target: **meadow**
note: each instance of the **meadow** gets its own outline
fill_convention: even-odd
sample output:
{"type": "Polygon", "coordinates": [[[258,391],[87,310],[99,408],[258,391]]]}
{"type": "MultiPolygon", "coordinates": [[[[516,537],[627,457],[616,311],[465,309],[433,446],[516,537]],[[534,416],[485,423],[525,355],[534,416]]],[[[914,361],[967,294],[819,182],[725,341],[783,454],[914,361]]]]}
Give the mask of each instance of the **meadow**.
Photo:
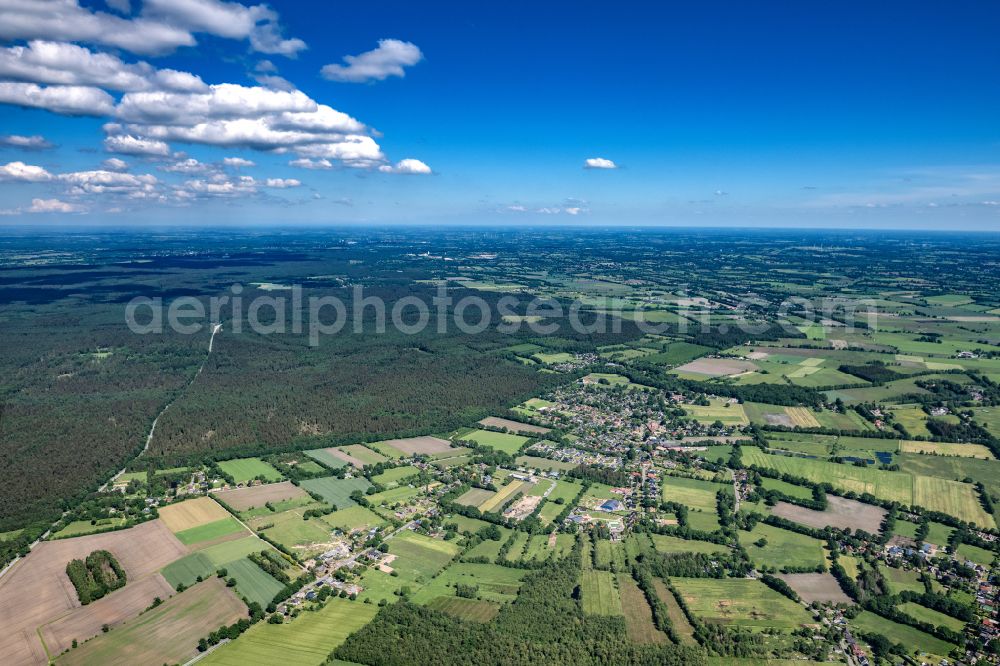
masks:
{"type": "Polygon", "coordinates": [[[878,634],[884,636],[893,642],[901,644],[909,650],[915,649],[939,656],[947,656],[955,646],[919,630],[887,619],[868,611],[864,611],[849,622],[852,627],[863,632],[878,634]]]}
{"type": "Polygon", "coordinates": [[[825,564],[825,554],[822,541],[794,532],[762,523],[758,523],[751,532],[739,531],[738,536],[741,544],[746,550],[751,561],[759,568],[767,567],[781,569],[786,567],[793,568],[814,567],[825,564]],[[759,540],[764,540],[765,545],[761,546],[756,545],[759,540]]]}
{"type": "Polygon", "coordinates": [[[281,474],[272,466],[259,458],[245,458],[232,460],[221,461],[217,464],[222,471],[232,477],[238,483],[244,483],[262,476],[265,481],[272,482],[284,480],[281,474]]]}
{"type": "Polygon", "coordinates": [[[687,506],[714,514],[716,510],[716,494],[721,490],[732,492],[732,486],[706,481],[681,477],[665,476],[662,481],[662,500],[678,502],[687,506]]]}
{"type": "Polygon", "coordinates": [[[353,492],[358,491],[365,492],[371,485],[366,479],[359,477],[340,479],[332,476],[303,480],[300,485],[309,492],[316,493],[323,497],[325,501],[339,509],[353,507],[356,503],[349,497],[353,492]]]}
{"type": "Polygon", "coordinates": [[[580,584],[581,588],[581,600],[584,612],[592,615],[619,616],[623,613],[621,600],[615,575],[607,571],[593,570],[583,570],[581,574],[580,584]]]}
{"type": "Polygon", "coordinates": [[[526,436],[513,434],[482,430],[473,430],[469,432],[460,431],[453,438],[457,440],[472,441],[482,446],[487,446],[512,455],[517,453],[520,449],[530,438],[526,436]]]}
{"type": "Polygon", "coordinates": [[[706,579],[672,578],[671,582],[678,590],[692,613],[704,621],[750,628],[794,629],[804,624],[812,624],[812,618],[803,607],[774,591],[759,581],[746,579],[706,579]]]}

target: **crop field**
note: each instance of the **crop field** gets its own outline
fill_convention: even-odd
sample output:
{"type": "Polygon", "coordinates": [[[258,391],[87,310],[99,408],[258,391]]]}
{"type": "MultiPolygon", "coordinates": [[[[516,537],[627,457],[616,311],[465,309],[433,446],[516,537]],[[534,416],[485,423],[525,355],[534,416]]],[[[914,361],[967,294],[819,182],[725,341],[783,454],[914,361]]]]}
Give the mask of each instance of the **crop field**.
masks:
{"type": "Polygon", "coordinates": [[[71,647],[73,640],[84,641],[102,633],[102,626],[116,627],[136,616],[151,604],[156,597],[165,599],[174,594],[174,590],[160,574],[153,574],[137,581],[129,581],[123,588],[84,607],[78,607],[39,629],[46,646],[51,654],[58,654],[71,647]]]}
{"type": "Polygon", "coordinates": [[[474,506],[478,507],[489,500],[496,495],[496,492],[480,488],[472,488],[456,499],[456,503],[467,506],[474,506]]]}
{"type": "Polygon", "coordinates": [[[326,467],[332,469],[338,469],[349,464],[341,457],[335,456],[332,452],[336,449],[332,448],[324,448],[304,451],[305,454],[326,467]]]}
{"type": "Polygon", "coordinates": [[[213,570],[235,560],[242,558],[251,553],[271,549],[271,545],[256,536],[249,536],[238,540],[224,542],[204,549],[198,552],[204,554],[213,565],[213,570]]]}
{"type": "Polygon", "coordinates": [[[387,486],[395,485],[405,479],[418,475],[421,471],[417,468],[412,466],[403,466],[391,469],[384,472],[371,478],[376,483],[387,486]]]}
{"type": "Polygon", "coordinates": [[[220,579],[212,578],[166,600],[158,607],[145,613],[123,625],[100,635],[59,659],[59,664],[133,664],[184,663],[197,654],[197,642],[212,628],[230,624],[246,615],[246,608],[231,590],[220,579]]]}
{"type": "Polygon", "coordinates": [[[252,519],[249,523],[251,527],[271,540],[283,546],[303,559],[316,555],[330,549],[332,545],[329,525],[316,518],[303,519],[302,513],[295,510],[265,515],[252,519]]]}
{"type": "Polygon", "coordinates": [[[675,368],[670,372],[685,377],[689,376],[700,379],[737,375],[758,370],[758,366],[751,362],[728,358],[700,358],[675,368]]]}
{"type": "Polygon", "coordinates": [[[509,499],[513,497],[519,492],[526,493],[533,485],[529,482],[515,480],[508,483],[504,486],[495,494],[486,500],[478,507],[483,513],[497,510],[509,499]]]}
{"type": "Polygon", "coordinates": [[[976,458],[954,457],[913,454],[899,454],[897,461],[905,472],[916,475],[942,478],[948,480],[962,479],[969,477],[978,482],[982,482],[990,493],[1000,494],[1000,462],[983,460],[976,458]]]}
{"type": "Polygon", "coordinates": [[[669,642],[668,636],[654,626],[652,612],[644,594],[640,589],[630,574],[618,574],[617,578],[620,598],[628,636],[632,642],[640,645],[661,644],[669,642]]]}
{"type": "Polygon", "coordinates": [[[826,511],[818,511],[784,502],[778,502],[772,509],[773,515],[814,528],[821,528],[829,526],[844,529],[862,529],[871,534],[878,534],[886,511],[880,507],[828,494],[827,499],[828,505],[826,511]]]}
{"type": "Polygon", "coordinates": [[[300,488],[287,481],[274,483],[222,491],[215,494],[217,498],[235,510],[241,512],[263,506],[269,502],[273,504],[280,502],[307,497],[309,496],[300,488]]]}
{"type": "Polygon", "coordinates": [[[671,582],[678,590],[692,613],[707,622],[744,627],[761,628],[795,629],[805,624],[812,624],[812,618],[803,607],[769,588],[758,580],[744,579],[706,579],[672,578],[671,582]]]}
{"type": "Polygon", "coordinates": [[[544,435],[552,430],[545,427],[533,425],[498,417],[487,417],[478,422],[479,425],[505,429],[511,432],[518,433],[522,433],[534,436],[539,434],[544,435]]]}
{"type": "Polygon", "coordinates": [[[187,555],[169,564],[162,569],[161,573],[172,589],[182,584],[189,587],[195,583],[198,577],[206,578],[211,576],[216,571],[216,567],[210,559],[203,552],[196,552],[187,555]]]}
{"type": "Polygon", "coordinates": [[[255,601],[263,607],[267,606],[278,592],[283,588],[283,584],[261,569],[257,564],[246,558],[242,558],[225,564],[227,576],[236,579],[236,590],[241,597],[245,597],[251,602],[255,601]]]}
{"type": "Polygon", "coordinates": [[[851,599],[844,593],[836,579],[830,573],[798,573],[794,574],[778,574],[777,577],[785,581],[806,603],[823,602],[848,604],[852,603],[851,599]]]}
{"type": "Polygon", "coordinates": [[[745,403],[743,406],[750,422],[768,425],[778,425],[790,427],[796,426],[807,427],[817,427],[821,425],[812,410],[800,407],[789,407],[759,403],[745,403]]]}
{"type": "Polygon", "coordinates": [[[851,626],[862,632],[882,635],[893,642],[902,644],[909,650],[916,649],[940,656],[947,656],[955,646],[912,627],[891,621],[869,611],[864,611],[849,622],[851,626]]]}
{"type": "Polygon", "coordinates": [[[993,516],[985,512],[974,485],[945,479],[918,475],[914,477],[914,503],[929,509],[949,514],[982,527],[990,528],[997,527],[993,516]]]}
{"type": "Polygon", "coordinates": [[[412,487],[399,485],[400,486],[367,496],[368,500],[375,506],[393,506],[398,503],[407,501],[421,493],[421,487],[412,487]]]}
{"type": "Polygon", "coordinates": [[[80,537],[42,542],[32,550],[31,554],[14,565],[0,580],[0,625],[5,629],[0,635],[0,653],[13,663],[38,664],[49,663],[35,629],[58,618],[78,605],[76,593],[65,572],[66,563],[73,558],[83,558],[95,550],[108,550],[114,555],[126,572],[129,581],[138,581],[185,554],[187,550],[159,520],[153,520],[129,529],[80,537]]]}
{"type": "Polygon", "coordinates": [[[763,567],[784,568],[814,567],[825,563],[825,553],[823,547],[823,542],[808,536],[762,523],[758,523],[751,532],[740,531],[738,534],[740,543],[744,546],[751,561],[759,568],[763,567]],[[757,542],[762,539],[766,540],[765,546],[758,546],[757,542]]]}
{"type": "Polygon", "coordinates": [[[232,515],[225,518],[177,532],[176,537],[186,545],[193,545],[208,541],[213,541],[227,536],[247,533],[244,528],[232,515]]]}
{"type": "Polygon", "coordinates": [[[176,533],[196,527],[229,518],[230,514],[220,505],[208,497],[199,497],[159,508],[159,519],[167,528],[176,533]]]}
{"type": "Polygon", "coordinates": [[[769,449],[802,453],[807,455],[825,458],[829,456],[830,449],[837,438],[818,435],[796,435],[792,433],[766,433],[767,443],[769,449]]]}
{"type": "Polygon", "coordinates": [[[699,509],[714,514],[716,510],[716,493],[721,490],[732,491],[731,485],[680,477],[665,476],[662,481],[662,500],[678,502],[695,509],[699,509]]]}
{"type": "Polygon", "coordinates": [[[692,418],[701,423],[711,424],[718,421],[726,425],[749,425],[749,420],[742,404],[715,399],[709,406],[685,405],[684,409],[692,418]]]}
{"type": "Polygon", "coordinates": [[[322,609],[316,612],[303,613],[296,618],[279,625],[260,622],[253,626],[238,640],[216,649],[198,663],[205,666],[270,666],[274,664],[285,666],[319,666],[325,662],[331,651],[341,644],[351,634],[370,622],[378,610],[377,606],[332,597],[322,609]]]}
{"type": "Polygon", "coordinates": [[[967,443],[951,443],[905,440],[900,443],[900,451],[904,453],[912,453],[977,458],[985,460],[995,460],[989,448],[981,444],[967,443]]]}
{"type": "Polygon", "coordinates": [[[365,492],[371,485],[366,479],[358,477],[347,479],[339,479],[335,477],[322,477],[301,481],[301,487],[311,492],[316,493],[323,497],[325,501],[339,509],[355,506],[355,502],[349,498],[354,491],[365,492]]]}
{"type": "Polygon", "coordinates": [[[355,506],[337,510],[331,514],[317,518],[322,522],[333,528],[337,528],[349,532],[355,529],[367,529],[385,524],[385,520],[366,507],[355,505],[355,506]]]}
{"type": "Polygon", "coordinates": [[[393,569],[398,572],[401,578],[417,582],[427,582],[458,554],[461,548],[452,542],[434,539],[406,530],[388,540],[390,553],[398,556],[392,564],[393,569]]]}
{"type": "Polygon", "coordinates": [[[282,481],[283,477],[274,467],[256,457],[223,461],[218,463],[219,468],[234,478],[237,483],[245,483],[261,476],[268,482],[282,481]]]}
{"type": "Polygon", "coordinates": [[[454,616],[467,621],[485,623],[495,618],[500,611],[501,605],[497,603],[481,600],[453,597],[439,596],[430,601],[427,605],[428,607],[454,616]]]}
{"type": "Polygon", "coordinates": [[[526,436],[482,430],[474,430],[474,431],[459,435],[459,439],[473,441],[482,446],[488,446],[495,449],[512,455],[518,452],[522,445],[527,442],[530,438],[526,436]]]}
{"type": "Polygon", "coordinates": [[[326,450],[334,457],[340,459],[356,468],[360,469],[366,465],[383,462],[389,458],[360,444],[331,448],[326,450]]]}
{"type": "Polygon", "coordinates": [[[432,455],[444,453],[451,449],[451,443],[447,440],[431,436],[423,436],[410,438],[387,440],[373,443],[370,446],[381,452],[389,458],[400,458],[418,455],[432,455]]]}
{"type": "Polygon", "coordinates": [[[656,551],[662,553],[667,554],[685,552],[689,552],[709,554],[724,552],[729,550],[727,546],[699,540],[688,540],[669,535],[651,534],[649,536],[656,551]]]}
{"type": "Polygon", "coordinates": [[[923,622],[929,623],[934,626],[945,626],[953,631],[960,632],[964,629],[965,625],[963,621],[945,614],[913,602],[906,602],[899,605],[897,608],[907,615],[923,622]]]}
{"type": "Polygon", "coordinates": [[[441,596],[454,596],[454,588],[456,584],[464,584],[478,587],[478,593],[484,600],[500,603],[510,602],[515,599],[523,579],[531,571],[490,564],[468,563],[453,563],[413,595],[413,602],[418,603],[427,603],[441,596]]]}
{"type": "Polygon", "coordinates": [[[807,479],[814,483],[829,482],[835,487],[860,493],[868,493],[879,498],[909,504],[913,504],[913,481],[910,475],[900,472],[892,472],[796,457],[766,454],[755,447],[744,447],[743,452],[743,460],[746,465],[756,465],[807,479]]]}

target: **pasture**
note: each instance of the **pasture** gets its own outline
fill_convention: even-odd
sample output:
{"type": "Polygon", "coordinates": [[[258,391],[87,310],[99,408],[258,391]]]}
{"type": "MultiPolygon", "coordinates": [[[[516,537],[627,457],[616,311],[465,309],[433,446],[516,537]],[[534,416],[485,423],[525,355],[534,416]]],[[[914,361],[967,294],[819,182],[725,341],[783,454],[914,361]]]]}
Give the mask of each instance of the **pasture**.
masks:
{"type": "Polygon", "coordinates": [[[794,484],[777,479],[766,477],[762,477],[761,486],[765,489],[779,492],[786,496],[793,498],[807,500],[811,500],[813,496],[812,488],[794,484]]]}
{"type": "Polygon", "coordinates": [[[669,535],[651,534],[649,536],[656,551],[660,553],[667,554],[687,552],[710,554],[725,552],[729,550],[727,546],[699,540],[689,540],[669,535]]]}
{"type": "Polygon", "coordinates": [[[343,509],[339,509],[331,514],[319,517],[318,520],[332,527],[348,532],[357,529],[368,529],[384,525],[386,521],[377,514],[366,507],[356,505],[343,509]]]}
{"type": "Polygon", "coordinates": [[[465,441],[471,441],[481,446],[487,446],[492,448],[512,455],[517,453],[520,449],[530,438],[526,436],[513,434],[496,432],[484,430],[472,430],[474,431],[459,434],[456,438],[465,441]]]}
{"type": "Polygon", "coordinates": [[[253,602],[259,603],[262,607],[266,607],[274,597],[284,586],[283,584],[261,569],[257,564],[246,558],[241,558],[225,564],[227,576],[236,580],[235,588],[239,595],[253,602]]]}
{"type": "Polygon", "coordinates": [[[732,486],[728,484],[720,484],[708,481],[670,476],[664,476],[662,480],[662,500],[676,502],[687,505],[688,507],[712,513],[716,513],[716,495],[718,491],[732,492],[732,486]]]}
{"type": "Polygon", "coordinates": [[[471,585],[478,588],[478,595],[485,600],[498,603],[506,603],[514,600],[525,576],[530,572],[526,570],[500,566],[492,564],[466,563],[453,563],[426,585],[413,594],[412,600],[416,603],[428,603],[439,597],[450,597],[455,595],[454,587],[459,584],[471,585]]]}
{"type": "Polygon", "coordinates": [[[743,405],[736,403],[731,403],[727,400],[713,399],[708,406],[689,404],[684,405],[684,409],[692,418],[700,423],[711,425],[717,421],[729,426],[744,426],[750,423],[743,405]]]}
{"type": "Polygon", "coordinates": [[[428,603],[428,607],[454,616],[467,621],[482,623],[488,622],[497,616],[501,607],[498,603],[468,598],[439,596],[428,603]]]}
{"type": "Polygon", "coordinates": [[[421,471],[417,468],[409,465],[390,469],[384,472],[371,478],[375,483],[389,487],[397,485],[402,481],[418,475],[421,471]]]}
{"type": "Polygon", "coordinates": [[[975,458],[986,460],[995,460],[989,448],[981,444],[965,443],[954,443],[919,441],[903,440],[900,444],[900,452],[907,453],[928,454],[942,456],[953,456],[975,458]]]}
{"type": "Polygon", "coordinates": [[[329,526],[317,518],[304,519],[301,513],[295,510],[290,510],[284,512],[264,515],[253,519],[249,523],[251,527],[271,540],[283,546],[303,559],[309,558],[332,548],[331,530],[329,526]]]}
{"type": "Polygon", "coordinates": [[[398,556],[391,566],[399,573],[400,578],[416,582],[426,582],[432,578],[460,552],[460,547],[453,542],[431,538],[406,530],[387,540],[390,553],[398,556]]]}
{"type": "Polygon", "coordinates": [[[353,466],[358,469],[362,468],[366,465],[375,464],[386,461],[387,457],[360,444],[355,444],[346,446],[330,448],[326,450],[330,455],[343,461],[353,466]]]}
{"type": "Polygon", "coordinates": [[[502,487],[499,491],[479,505],[480,512],[488,512],[498,510],[507,500],[512,498],[518,493],[525,493],[534,485],[529,482],[517,480],[513,480],[502,487]]]}
{"type": "Polygon", "coordinates": [[[707,579],[673,578],[671,580],[692,613],[704,621],[741,627],[760,628],[794,629],[813,622],[812,618],[803,607],[771,589],[758,580],[746,579],[707,579]]]}
{"type": "Polygon", "coordinates": [[[259,458],[254,457],[222,461],[217,463],[222,471],[233,478],[236,483],[244,483],[260,477],[269,482],[281,481],[283,477],[274,467],[259,458]]]}
{"type": "Polygon", "coordinates": [[[478,507],[489,500],[496,495],[496,492],[480,488],[472,488],[456,499],[456,503],[467,506],[474,506],[478,507]]]}
{"type": "Polygon", "coordinates": [[[175,536],[186,545],[193,545],[208,541],[213,541],[221,538],[246,532],[245,528],[233,517],[227,515],[225,518],[177,532],[175,536]]]}
{"type": "Polygon", "coordinates": [[[953,631],[960,632],[964,629],[965,625],[963,621],[940,612],[926,607],[914,602],[906,602],[901,604],[897,607],[900,611],[913,618],[930,624],[934,626],[945,626],[953,631]]]}
{"type": "Polygon", "coordinates": [[[329,448],[318,449],[303,451],[306,455],[326,467],[332,469],[338,469],[349,464],[344,459],[333,454],[334,448],[329,448]]]}
{"type": "Polygon", "coordinates": [[[486,417],[478,422],[479,425],[490,427],[505,429],[509,432],[527,434],[532,436],[539,435],[544,435],[552,430],[549,428],[523,423],[504,418],[496,417],[486,417]]]}
{"type": "Polygon", "coordinates": [[[825,561],[823,542],[808,536],[762,523],[758,523],[751,532],[738,531],[739,541],[756,567],[781,569],[785,567],[794,568],[821,566],[825,561]],[[756,543],[762,539],[767,542],[761,547],[756,543]]]}
{"type": "Polygon", "coordinates": [[[351,634],[370,622],[378,610],[377,606],[332,597],[320,611],[302,613],[296,618],[279,625],[262,622],[255,624],[238,640],[227,644],[213,651],[200,661],[198,665],[211,666],[270,666],[274,664],[285,666],[318,666],[325,663],[331,651],[341,644],[351,634]]]}
{"type": "Polygon", "coordinates": [[[955,646],[910,626],[894,622],[869,611],[864,611],[848,623],[853,627],[862,632],[882,635],[893,642],[901,644],[910,651],[915,649],[940,656],[947,656],[955,646]]]}
{"type": "Polygon", "coordinates": [[[590,569],[582,571],[580,581],[581,602],[584,612],[591,615],[614,616],[621,616],[623,613],[621,600],[615,575],[610,572],[590,569]]]}
{"type": "Polygon", "coordinates": [[[60,658],[60,664],[134,664],[185,663],[197,654],[197,642],[213,628],[230,624],[246,616],[246,608],[233,592],[219,579],[211,578],[167,599],[159,606],[106,633],[101,634],[60,658]]]}
{"type": "Polygon", "coordinates": [[[360,477],[340,479],[335,477],[322,477],[302,481],[300,486],[310,492],[318,494],[323,497],[325,501],[339,509],[355,506],[355,502],[349,498],[354,491],[364,492],[372,485],[365,479],[360,477]]]}
{"type": "Polygon", "coordinates": [[[669,642],[667,636],[654,625],[652,611],[644,594],[640,589],[630,574],[618,574],[617,578],[619,595],[628,635],[632,642],[641,645],[657,645],[669,642]]]}

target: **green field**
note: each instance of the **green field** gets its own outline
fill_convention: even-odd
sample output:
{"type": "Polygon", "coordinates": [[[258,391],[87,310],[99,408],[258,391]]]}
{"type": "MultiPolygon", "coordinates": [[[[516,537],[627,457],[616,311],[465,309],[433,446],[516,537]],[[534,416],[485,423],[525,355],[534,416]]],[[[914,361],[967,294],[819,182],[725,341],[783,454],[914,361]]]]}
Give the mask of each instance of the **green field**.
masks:
{"type": "Polygon", "coordinates": [[[689,552],[709,554],[724,552],[729,550],[726,546],[709,542],[697,540],[688,540],[668,535],[650,534],[655,551],[666,554],[684,552],[689,552]]]}
{"type": "Polygon", "coordinates": [[[716,493],[721,490],[732,493],[732,486],[727,484],[720,484],[708,481],[670,476],[664,476],[662,480],[662,500],[676,502],[714,514],[716,510],[716,493]]]}
{"type": "Polygon", "coordinates": [[[337,448],[352,457],[357,459],[364,465],[376,464],[387,460],[387,457],[361,444],[353,444],[355,445],[342,446],[337,448]]]}
{"type": "Polygon", "coordinates": [[[171,563],[161,570],[161,573],[170,585],[175,588],[181,584],[188,586],[194,585],[199,576],[206,578],[215,574],[216,566],[204,553],[196,552],[185,556],[171,563]]]}
{"type": "Polygon", "coordinates": [[[619,573],[617,577],[618,589],[628,636],[632,642],[640,645],[661,644],[669,642],[667,636],[656,627],[653,620],[652,611],[645,596],[636,583],[631,574],[619,573]]]}
{"type": "Polygon", "coordinates": [[[739,531],[739,540],[746,550],[750,559],[756,567],[785,568],[814,567],[824,563],[825,555],[821,541],[801,534],[762,523],[758,523],[751,532],[739,531]],[[766,545],[760,547],[754,544],[761,539],[766,539],[766,545]]]}
{"type": "Polygon", "coordinates": [[[316,493],[323,497],[325,501],[340,509],[352,507],[356,504],[349,496],[355,491],[360,490],[363,494],[371,485],[366,479],[359,477],[347,479],[339,479],[335,477],[322,477],[302,481],[300,486],[310,492],[316,493]]]}
{"type": "Polygon", "coordinates": [[[922,594],[925,590],[924,584],[920,581],[918,572],[913,570],[906,570],[894,567],[890,567],[880,563],[878,568],[881,573],[888,583],[890,590],[894,595],[904,591],[910,591],[922,594]]]}
{"type": "Polygon", "coordinates": [[[242,558],[226,564],[227,576],[236,579],[236,590],[239,596],[246,598],[251,602],[255,601],[263,607],[267,606],[284,585],[264,571],[257,564],[246,558],[242,558]]]}
{"type": "Polygon", "coordinates": [[[771,589],[758,580],[742,579],[704,579],[674,578],[670,580],[678,590],[693,614],[705,621],[729,625],[758,628],[793,629],[813,622],[812,618],[803,607],[771,589]]]}
{"type": "Polygon", "coordinates": [[[524,578],[530,571],[491,564],[465,563],[453,563],[413,595],[412,600],[416,603],[427,603],[442,596],[455,596],[454,588],[456,584],[465,584],[478,587],[478,595],[484,600],[502,603],[514,600],[524,578]]]}
{"type": "Polygon", "coordinates": [[[331,527],[340,529],[348,532],[354,529],[375,527],[383,525],[386,521],[368,508],[356,504],[351,507],[339,509],[331,514],[320,517],[319,520],[331,527]]]}
{"type": "Polygon", "coordinates": [[[198,552],[205,555],[216,568],[254,552],[265,550],[270,550],[273,546],[255,536],[247,537],[210,546],[198,552]]]}
{"type": "Polygon", "coordinates": [[[208,666],[271,666],[276,663],[285,666],[319,666],[325,662],[331,651],[343,642],[347,636],[361,628],[373,618],[379,608],[374,604],[370,605],[332,597],[319,612],[305,612],[295,619],[279,625],[262,622],[256,624],[237,640],[216,649],[198,663],[208,666]]]}
{"type": "Polygon", "coordinates": [[[371,477],[373,482],[387,486],[397,485],[401,481],[418,475],[420,471],[418,468],[411,466],[404,466],[391,469],[373,477],[371,477]]]}
{"type": "Polygon", "coordinates": [[[790,483],[777,479],[767,477],[763,477],[761,484],[763,488],[780,492],[789,497],[807,500],[811,500],[813,496],[812,492],[812,488],[790,483]]]}
{"type": "Polygon", "coordinates": [[[944,626],[956,632],[961,632],[966,624],[963,621],[945,614],[913,602],[906,602],[899,605],[897,608],[904,613],[909,616],[920,621],[928,623],[934,626],[944,626]]]}
{"type": "Polygon", "coordinates": [[[987,567],[990,566],[995,558],[995,554],[991,551],[969,544],[962,543],[957,550],[957,555],[961,558],[972,561],[976,563],[987,567]]]}
{"type": "Polygon", "coordinates": [[[471,558],[486,557],[493,562],[499,555],[500,549],[512,533],[511,529],[500,527],[502,537],[499,541],[489,540],[485,540],[474,547],[467,553],[467,557],[471,558]]]}
{"type": "Polygon", "coordinates": [[[519,466],[523,466],[527,468],[548,471],[552,470],[563,471],[575,468],[577,465],[572,463],[564,462],[533,456],[518,456],[516,462],[519,466]]]}
{"type": "Polygon", "coordinates": [[[218,462],[217,464],[222,471],[232,477],[238,483],[245,483],[258,477],[263,477],[267,481],[280,481],[284,479],[274,467],[258,458],[245,458],[218,462]]]}
{"type": "Polygon", "coordinates": [[[417,582],[427,582],[458,554],[460,547],[453,542],[430,538],[411,531],[405,530],[387,541],[389,545],[389,553],[397,556],[390,566],[398,572],[401,579],[417,582]]]}
{"type": "Polygon", "coordinates": [[[622,616],[622,606],[615,575],[607,571],[593,570],[586,570],[581,573],[580,585],[581,601],[584,612],[591,615],[622,616]]]}
{"type": "Polygon", "coordinates": [[[53,535],[52,539],[59,539],[85,535],[105,530],[124,525],[127,521],[123,518],[102,518],[96,520],[93,525],[91,520],[85,520],[73,521],[67,524],[64,528],[53,535]]]}
{"type": "Polygon", "coordinates": [[[244,531],[244,527],[234,518],[230,516],[223,519],[205,524],[178,532],[174,535],[184,544],[189,545],[211,540],[224,536],[244,531]]]}
{"type": "Polygon", "coordinates": [[[512,499],[517,493],[524,493],[531,488],[532,484],[529,482],[517,480],[513,480],[504,486],[495,494],[479,505],[480,512],[487,512],[499,510],[508,499],[512,499]]]}
{"type": "Polygon", "coordinates": [[[251,521],[251,526],[258,532],[304,559],[329,550],[331,538],[331,529],[327,523],[316,518],[303,519],[302,514],[297,509],[284,512],[265,515],[251,521]]]}
{"type": "Polygon", "coordinates": [[[849,622],[853,627],[862,632],[878,634],[884,636],[892,642],[901,644],[911,651],[915,649],[940,656],[947,656],[955,646],[909,626],[894,622],[868,611],[864,611],[855,618],[849,622]]]}
{"type": "Polygon", "coordinates": [[[702,406],[690,404],[684,405],[684,409],[692,418],[700,423],[711,424],[718,421],[725,425],[738,426],[748,425],[750,421],[742,405],[738,403],[733,403],[720,399],[712,399],[709,406],[702,406]]]}
{"type": "Polygon", "coordinates": [[[430,601],[427,606],[432,609],[446,613],[467,621],[483,623],[488,622],[496,617],[502,607],[498,603],[481,600],[456,597],[439,596],[430,601]]]}
{"type": "Polygon", "coordinates": [[[347,462],[333,455],[325,449],[317,449],[313,450],[308,450],[303,453],[312,458],[328,468],[333,469],[338,469],[347,465],[347,462]]]}
{"type": "Polygon", "coordinates": [[[482,446],[488,446],[495,449],[512,455],[518,452],[522,445],[531,439],[526,436],[482,430],[474,430],[459,435],[455,438],[466,441],[472,441],[482,446]]]}

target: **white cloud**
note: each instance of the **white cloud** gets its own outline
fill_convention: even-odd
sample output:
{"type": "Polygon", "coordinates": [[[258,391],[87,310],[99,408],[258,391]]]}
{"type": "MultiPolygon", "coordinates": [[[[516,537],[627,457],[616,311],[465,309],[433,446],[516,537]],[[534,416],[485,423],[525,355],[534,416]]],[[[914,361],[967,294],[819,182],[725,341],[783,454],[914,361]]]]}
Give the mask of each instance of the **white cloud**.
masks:
{"type": "Polygon", "coordinates": [[[420,160],[409,158],[401,160],[394,165],[383,165],[379,167],[379,172],[412,175],[424,175],[433,173],[431,168],[420,160]]]}
{"type": "Polygon", "coordinates": [[[289,162],[290,166],[306,169],[319,170],[331,169],[333,165],[328,159],[321,159],[315,160],[307,158],[300,158],[289,162]]]}
{"type": "Polygon", "coordinates": [[[128,165],[125,161],[115,157],[111,157],[103,161],[102,165],[107,169],[117,171],[123,171],[128,169],[128,165]]]}
{"type": "Polygon", "coordinates": [[[348,65],[328,64],[321,69],[321,75],[328,80],[343,82],[364,82],[376,80],[383,80],[391,76],[405,77],[404,67],[414,65],[423,59],[423,54],[415,44],[394,39],[384,39],[379,41],[377,48],[355,56],[347,55],[343,59],[348,65]]]}
{"type": "Polygon", "coordinates": [[[268,178],[263,182],[266,187],[279,189],[292,188],[301,186],[301,181],[294,179],[268,178]]]}
{"type": "Polygon", "coordinates": [[[24,150],[43,150],[56,147],[40,135],[25,136],[21,135],[4,135],[0,137],[0,145],[17,148],[24,150]]]}
{"type": "Polygon", "coordinates": [[[86,115],[99,116],[111,114],[114,106],[114,100],[109,94],[98,88],[82,86],[54,86],[42,87],[33,83],[15,82],[0,82],[0,102],[30,108],[40,108],[66,115],[86,115]]]}
{"type": "MultiPolygon", "coordinates": [[[[264,5],[249,7],[236,3],[227,3],[216,0],[145,0],[141,16],[126,18],[81,7],[76,0],[8,0],[4,3],[3,19],[0,23],[0,38],[7,41],[41,39],[91,43],[121,48],[139,54],[160,55],[174,51],[178,47],[196,45],[195,31],[233,39],[248,39],[256,51],[293,56],[307,45],[299,39],[283,39],[278,28],[276,13],[264,5]]],[[[125,3],[115,0],[113,7],[120,11],[124,9],[125,3]]]]}
{"type": "Polygon", "coordinates": [[[614,169],[618,168],[615,162],[606,158],[597,157],[586,159],[584,163],[584,169],[614,169]]]}
{"type": "Polygon", "coordinates": [[[198,76],[174,70],[159,70],[144,62],[128,64],[112,54],[94,52],[78,45],[51,41],[33,40],[26,46],[14,46],[0,50],[0,77],[43,84],[90,86],[113,90],[128,91],[163,89],[191,92],[204,90],[208,87],[198,76]]]}
{"type": "Polygon", "coordinates": [[[127,15],[131,13],[131,5],[130,0],[104,0],[108,7],[122,14],[127,15]]]}
{"type": "Polygon", "coordinates": [[[204,173],[213,170],[214,166],[200,162],[196,159],[192,158],[186,158],[162,167],[162,170],[170,172],[189,174],[204,173]]]}
{"type": "Polygon", "coordinates": [[[250,160],[238,157],[227,157],[223,159],[223,165],[236,168],[251,167],[256,166],[255,162],[250,160]]]}
{"type": "Polygon", "coordinates": [[[78,205],[64,202],[58,199],[46,199],[36,198],[32,200],[32,205],[25,211],[29,213],[72,213],[83,212],[84,209],[78,205]]]}
{"type": "Polygon", "coordinates": [[[144,138],[126,134],[107,136],[104,141],[106,151],[129,155],[166,157],[171,153],[168,144],[159,140],[144,138]]]}
{"type": "Polygon", "coordinates": [[[57,177],[71,186],[69,191],[71,195],[93,194],[115,194],[126,195],[132,198],[148,198],[157,196],[156,188],[159,180],[151,174],[133,174],[102,170],[93,170],[61,174],[57,177]]]}
{"type": "Polygon", "coordinates": [[[52,179],[52,175],[47,170],[42,167],[33,165],[29,165],[19,161],[15,161],[4,165],[0,165],[0,181],[35,182],[44,182],[52,179]]]}

